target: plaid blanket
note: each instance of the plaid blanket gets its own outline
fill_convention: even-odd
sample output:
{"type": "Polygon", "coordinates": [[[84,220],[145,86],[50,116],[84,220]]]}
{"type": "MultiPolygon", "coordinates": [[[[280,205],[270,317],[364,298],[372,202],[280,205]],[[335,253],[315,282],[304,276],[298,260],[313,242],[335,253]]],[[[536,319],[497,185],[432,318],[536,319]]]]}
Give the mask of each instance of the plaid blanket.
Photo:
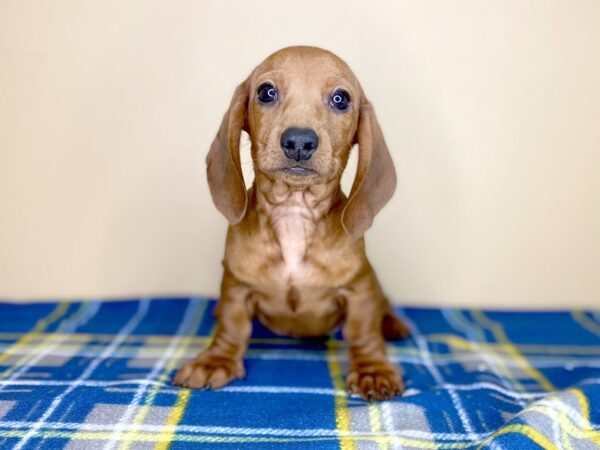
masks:
{"type": "Polygon", "coordinates": [[[600,449],[600,312],[512,313],[455,310],[397,309],[413,331],[412,339],[388,345],[389,357],[403,368],[407,389],[405,396],[392,401],[367,403],[346,394],[344,379],[348,362],[344,344],[339,335],[327,340],[304,341],[276,336],[257,323],[246,359],[247,378],[218,391],[191,391],[170,386],[169,381],[177,368],[208,344],[215,325],[212,313],[215,302],[202,299],[145,299],[133,301],[13,305],[0,303],[0,448],[29,449],[49,448],[86,449],[243,449],[247,448],[336,449],[456,449],[479,448],[504,449],[600,449]]]}

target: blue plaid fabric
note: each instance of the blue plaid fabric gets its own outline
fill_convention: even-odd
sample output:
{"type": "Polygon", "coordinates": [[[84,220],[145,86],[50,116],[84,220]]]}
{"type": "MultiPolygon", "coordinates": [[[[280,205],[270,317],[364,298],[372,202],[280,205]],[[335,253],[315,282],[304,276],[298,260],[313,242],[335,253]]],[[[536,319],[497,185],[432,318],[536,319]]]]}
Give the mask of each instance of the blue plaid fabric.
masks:
{"type": "Polygon", "coordinates": [[[247,378],[219,391],[192,391],[173,387],[168,383],[178,367],[208,344],[215,325],[212,313],[215,302],[201,299],[147,299],[131,301],[13,305],[0,303],[0,449],[12,449],[244,449],[248,448],[333,449],[593,449],[600,448],[600,312],[512,313],[455,310],[397,309],[414,333],[410,339],[388,345],[390,358],[403,368],[407,389],[405,396],[392,401],[367,403],[346,394],[344,379],[348,363],[345,346],[339,335],[332,339],[303,341],[275,336],[257,323],[246,359],[247,378]]]}

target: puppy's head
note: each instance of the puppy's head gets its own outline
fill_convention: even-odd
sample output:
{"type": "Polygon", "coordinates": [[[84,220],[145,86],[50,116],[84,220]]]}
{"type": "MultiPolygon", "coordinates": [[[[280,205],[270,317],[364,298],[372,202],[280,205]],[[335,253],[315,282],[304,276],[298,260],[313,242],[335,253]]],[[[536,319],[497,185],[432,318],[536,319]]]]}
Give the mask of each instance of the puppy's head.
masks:
{"type": "Polygon", "coordinates": [[[342,214],[342,226],[353,237],[361,236],[370,226],[375,215],[391,197],[395,187],[395,174],[392,161],[373,111],[356,78],[346,63],[330,52],[314,47],[289,47],[274,53],[261,63],[237,89],[207,158],[209,183],[213,199],[217,207],[233,225],[238,223],[246,212],[247,198],[240,165],[239,144],[241,130],[247,131],[250,136],[255,170],[283,181],[293,189],[301,189],[310,185],[339,180],[346,165],[351,147],[355,143],[359,144],[358,170],[348,199],[342,214]]]}

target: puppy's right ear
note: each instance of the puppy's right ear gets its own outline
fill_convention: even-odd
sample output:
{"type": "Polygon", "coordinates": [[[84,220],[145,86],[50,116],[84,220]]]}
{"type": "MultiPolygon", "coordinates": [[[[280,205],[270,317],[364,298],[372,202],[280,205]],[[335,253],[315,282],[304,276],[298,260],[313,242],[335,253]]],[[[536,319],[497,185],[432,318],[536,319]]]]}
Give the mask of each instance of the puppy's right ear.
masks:
{"type": "Polygon", "coordinates": [[[240,222],[245,214],[247,206],[247,195],[242,173],[240,157],[240,143],[241,131],[245,128],[247,107],[249,98],[248,87],[248,79],[236,89],[228,110],[224,116],[219,130],[212,144],[206,159],[208,183],[213,201],[219,211],[226,217],[230,224],[234,225],[240,222]]]}

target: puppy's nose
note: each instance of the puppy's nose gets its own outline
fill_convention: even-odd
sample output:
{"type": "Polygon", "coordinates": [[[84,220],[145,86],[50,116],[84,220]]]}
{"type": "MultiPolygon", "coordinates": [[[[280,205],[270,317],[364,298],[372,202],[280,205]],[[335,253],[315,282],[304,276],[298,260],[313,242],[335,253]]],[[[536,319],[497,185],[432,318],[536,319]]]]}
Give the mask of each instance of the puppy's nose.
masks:
{"type": "Polygon", "coordinates": [[[314,130],[309,128],[296,128],[292,127],[287,129],[282,133],[280,143],[283,151],[287,158],[299,161],[310,159],[318,146],[318,136],[314,130]]]}

